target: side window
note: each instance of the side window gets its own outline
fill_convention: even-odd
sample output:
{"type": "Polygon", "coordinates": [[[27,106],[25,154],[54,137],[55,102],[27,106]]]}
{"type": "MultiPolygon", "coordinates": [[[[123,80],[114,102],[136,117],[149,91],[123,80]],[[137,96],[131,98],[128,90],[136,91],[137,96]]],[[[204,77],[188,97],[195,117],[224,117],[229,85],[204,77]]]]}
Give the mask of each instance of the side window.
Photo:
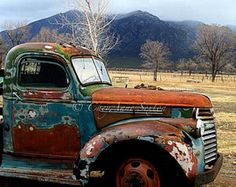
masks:
{"type": "Polygon", "coordinates": [[[68,86],[69,82],[67,75],[63,67],[57,64],[55,60],[50,59],[38,58],[24,58],[20,63],[18,78],[18,84],[23,87],[28,87],[49,88],[64,88],[68,86]]]}

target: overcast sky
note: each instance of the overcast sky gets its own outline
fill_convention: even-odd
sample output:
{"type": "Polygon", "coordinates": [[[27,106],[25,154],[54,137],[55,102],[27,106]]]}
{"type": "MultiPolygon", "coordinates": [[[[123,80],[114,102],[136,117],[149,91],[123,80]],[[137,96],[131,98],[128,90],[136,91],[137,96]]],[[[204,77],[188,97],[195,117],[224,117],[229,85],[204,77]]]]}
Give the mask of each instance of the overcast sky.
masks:
{"type": "MultiPolygon", "coordinates": [[[[174,20],[178,21],[183,20],[195,20],[202,21],[206,23],[214,23],[226,25],[230,24],[232,25],[236,25],[236,0],[111,0],[110,7],[111,12],[118,13],[127,13],[131,11],[138,10],[142,10],[147,11],[155,15],[164,20],[174,20]]],[[[70,8],[68,2],[71,0],[0,0],[0,31],[2,26],[6,21],[13,20],[27,20],[31,22],[39,19],[48,17],[55,14],[69,10],[70,8]]]]}

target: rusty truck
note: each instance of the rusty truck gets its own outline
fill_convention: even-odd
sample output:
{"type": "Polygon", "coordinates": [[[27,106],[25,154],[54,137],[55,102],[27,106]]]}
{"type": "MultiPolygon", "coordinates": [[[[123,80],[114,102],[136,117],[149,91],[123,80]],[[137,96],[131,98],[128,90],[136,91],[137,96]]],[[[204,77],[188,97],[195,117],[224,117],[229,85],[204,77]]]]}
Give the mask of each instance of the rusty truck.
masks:
{"type": "Polygon", "coordinates": [[[102,59],[89,49],[67,44],[41,43],[27,43],[15,47],[9,51],[5,63],[3,85],[3,104],[1,122],[1,159],[0,176],[26,179],[81,186],[120,187],[168,187],[199,186],[213,181],[217,175],[222,165],[222,155],[218,153],[216,128],[214,108],[210,99],[205,95],[181,91],[151,90],[112,87],[111,80],[102,59]]]}

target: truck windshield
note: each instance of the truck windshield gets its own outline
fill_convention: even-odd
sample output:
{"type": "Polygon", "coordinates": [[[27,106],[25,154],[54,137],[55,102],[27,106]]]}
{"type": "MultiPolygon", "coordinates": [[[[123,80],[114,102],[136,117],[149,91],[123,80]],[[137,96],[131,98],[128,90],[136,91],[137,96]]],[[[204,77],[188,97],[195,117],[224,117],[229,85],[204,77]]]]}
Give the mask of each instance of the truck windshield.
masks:
{"type": "Polygon", "coordinates": [[[106,83],[111,84],[110,78],[104,65],[103,62],[98,59],[93,58],[89,57],[91,58],[73,58],[72,61],[73,66],[80,81],[83,85],[87,85],[97,83],[106,83]]]}

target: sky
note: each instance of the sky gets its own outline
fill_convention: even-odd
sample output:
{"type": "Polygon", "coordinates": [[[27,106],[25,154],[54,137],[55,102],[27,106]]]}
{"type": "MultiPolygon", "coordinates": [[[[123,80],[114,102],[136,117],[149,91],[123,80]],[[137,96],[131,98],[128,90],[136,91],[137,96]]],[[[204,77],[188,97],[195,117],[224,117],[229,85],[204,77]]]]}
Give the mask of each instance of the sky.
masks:
{"type": "MultiPolygon", "coordinates": [[[[187,20],[192,20],[201,21],[207,23],[212,23],[226,25],[236,25],[236,0],[110,0],[110,5],[109,9],[111,13],[126,13],[137,10],[141,10],[146,11],[155,15],[164,20],[180,21],[187,20]]],[[[22,20],[32,22],[44,18],[51,16],[58,13],[64,12],[71,9],[71,3],[68,2],[72,0],[0,0],[0,29],[2,31],[4,23],[11,21],[18,21],[22,20]]]]}

